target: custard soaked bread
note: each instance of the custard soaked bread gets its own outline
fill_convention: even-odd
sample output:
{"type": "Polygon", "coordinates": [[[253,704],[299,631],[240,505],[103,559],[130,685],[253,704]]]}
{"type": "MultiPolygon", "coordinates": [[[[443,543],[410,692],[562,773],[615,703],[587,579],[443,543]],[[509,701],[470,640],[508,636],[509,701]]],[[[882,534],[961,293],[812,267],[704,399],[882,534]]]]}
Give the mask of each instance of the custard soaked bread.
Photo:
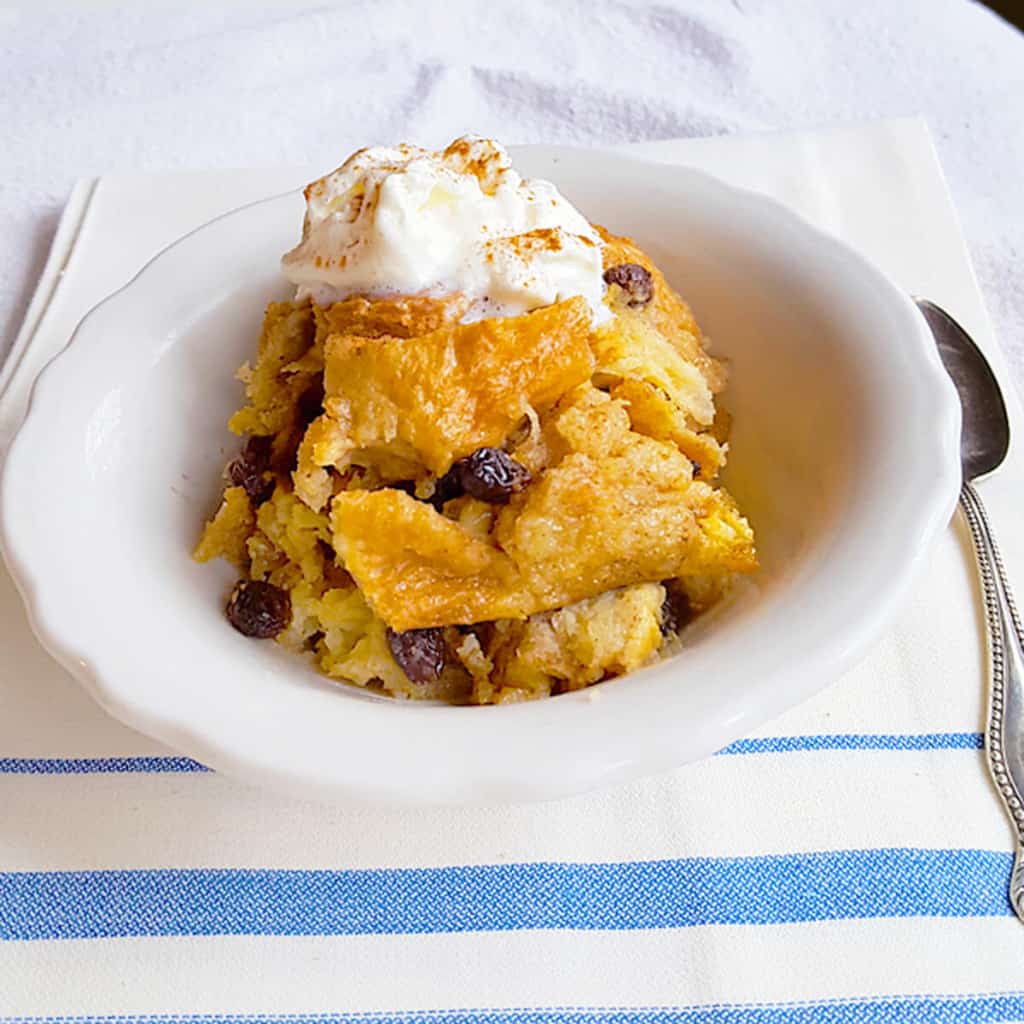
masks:
{"type": "MultiPolygon", "coordinates": [[[[395,282],[409,294],[349,294],[339,271],[321,288],[301,283],[296,301],[268,306],[255,363],[242,369],[247,401],[230,423],[248,441],[228,469],[224,499],[195,549],[198,560],[226,556],[242,573],[228,606],[228,618],[238,630],[311,653],[322,673],[402,697],[499,704],[583,687],[642,666],[688,621],[722,596],[735,576],[757,568],[752,533],[730,496],[715,483],[728,451],[714,398],[725,384],[725,370],[709,353],[687,306],[635,244],[558,213],[568,226],[534,228],[530,212],[516,248],[505,234],[481,244],[447,276],[464,285],[458,292],[414,291],[418,278],[395,282]],[[498,284],[466,259],[493,260],[499,244],[529,257],[498,284]]],[[[501,189],[539,188],[484,160],[468,173],[464,153],[426,154],[451,190],[470,173],[485,205],[489,186],[509,209],[501,189]]],[[[376,199],[423,151],[397,150],[376,199]]],[[[358,244],[342,250],[369,260],[385,246],[364,228],[358,244]]],[[[345,198],[349,228],[365,213],[345,198]]],[[[498,151],[476,139],[471,144],[490,159],[498,151]]],[[[318,236],[308,216],[304,246],[318,236]]]]}

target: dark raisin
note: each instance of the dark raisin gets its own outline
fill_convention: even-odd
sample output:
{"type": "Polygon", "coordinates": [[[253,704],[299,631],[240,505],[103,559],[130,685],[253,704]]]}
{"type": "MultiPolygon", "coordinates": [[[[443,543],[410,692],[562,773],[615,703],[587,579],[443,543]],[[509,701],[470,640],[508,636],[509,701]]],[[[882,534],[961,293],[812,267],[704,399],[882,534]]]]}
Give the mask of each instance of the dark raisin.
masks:
{"type": "Polygon", "coordinates": [[[438,679],[444,667],[445,661],[445,647],[442,628],[435,627],[398,632],[387,628],[387,638],[390,649],[395,661],[412,683],[427,683],[438,679]]]}
{"type": "Polygon", "coordinates": [[[699,477],[702,471],[702,467],[700,463],[696,461],[691,459],[691,463],[693,474],[693,478],[695,479],[699,477]]]}
{"type": "Polygon", "coordinates": [[[456,462],[446,473],[436,480],[434,492],[428,501],[440,512],[446,502],[462,496],[464,492],[456,462]]]}
{"type": "Polygon", "coordinates": [[[676,634],[693,619],[694,613],[688,597],[685,593],[672,585],[670,581],[663,583],[666,593],[661,612],[661,633],[666,636],[676,634]]]}
{"type": "Polygon", "coordinates": [[[226,606],[226,616],[233,627],[246,636],[263,639],[275,637],[289,625],[291,618],[291,603],[288,591],[264,581],[241,580],[234,588],[226,606]]]}
{"type": "Polygon", "coordinates": [[[512,496],[525,488],[531,482],[531,475],[525,466],[517,462],[501,449],[483,446],[469,456],[454,463],[450,472],[454,472],[463,491],[476,499],[493,504],[506,504],[512,496]]]}
{"type": "Polygon", "coordinates": [[[387,486],[393,489],[399,490],[414,498],[416,497],[416,482],[412,480],[403,480],[390,483],[387,486]]]}
{"type": "Polygon", "coordinates": [[[248,440],[244,449],[227,467],[227,477],[232,485],[243,487],[252,504],[257,507],[269,499],[274,489],[274,480],[264,477],[270,466],[270,457],[272,438],[268,436],[252,436],[248,440]]]}
{"type": "Polygon", "coordinates": [[[605,283],[617,285],[627,293],[627,301],[629,306],[637,306],[646,305],[653,296],[653,277],[647,269],[638,264],[632,263],[625,263],[611,267],[603,273],[605,283]]]}

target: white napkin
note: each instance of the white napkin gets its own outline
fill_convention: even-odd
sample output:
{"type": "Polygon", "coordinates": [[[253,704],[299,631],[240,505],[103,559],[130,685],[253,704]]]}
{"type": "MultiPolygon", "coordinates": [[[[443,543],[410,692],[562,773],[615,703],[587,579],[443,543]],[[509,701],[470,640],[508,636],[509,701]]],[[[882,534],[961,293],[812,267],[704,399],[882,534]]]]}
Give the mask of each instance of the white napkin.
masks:
{"type": "MultiPolygon", "coordinates": [[[[938,544],[908,606],[863,663],[835,686],[718,756],[665,775],[590,796],[540,806],[406,812],[321,806],[270,795],[210,772],[107,718],[35,644],[9,579],[0,581],[0,935],[0,1005],[0,1017],[201,1021],[516,1022],[703,1022],[707,1023],[1024,1020],[1024,931],[1005,901],[1011,840],[985,773],[980,746],[985,661],[973,560],[959,518],[938,544]]],[[[908,290],[940,301],[964,323],[1003,373],[927,131],[921,122],[901,120],[828,133],[643,144],[632,151],[708,169],[728,180],[773,194],[862,250],[908,290]]],[[[162,246],[225,208],[299,184],[322,168],[103,178],[77,187],[1,385],[0,436],[14,428],[37,370],[66,340],[80,316],[162,246]]],[[[1017,454],[984,489],[1012,576],[1024,587],[1024,535],[1012,529],[1024,486],[1024,467],[1017,454]]],[[[1024,422],[1011,394],[1015,429],[1024,422]]]]}

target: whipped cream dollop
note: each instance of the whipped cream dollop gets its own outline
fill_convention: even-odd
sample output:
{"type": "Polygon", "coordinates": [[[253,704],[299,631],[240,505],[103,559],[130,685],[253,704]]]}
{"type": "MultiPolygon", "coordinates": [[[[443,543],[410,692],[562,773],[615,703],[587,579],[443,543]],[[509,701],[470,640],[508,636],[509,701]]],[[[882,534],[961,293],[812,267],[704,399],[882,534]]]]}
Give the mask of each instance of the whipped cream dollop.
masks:
{"type": "Polygon", "coordinates": [[[517,315],[579,294],[589,302],[595,324],[611,316],[603,301],[602,241],[587,220],[548,181],[523,179],[517,174],[505,149],[493,140],[466,136],[437,153],[409,145],[367,148],[354,153],[341,167],[305,188],[306,212],[301,243],[282,258],[282,273],[297,286],[297,296],[325,304],[356,294],[370,295],[463,293],[471,302],[465,320],[517,315]]]}

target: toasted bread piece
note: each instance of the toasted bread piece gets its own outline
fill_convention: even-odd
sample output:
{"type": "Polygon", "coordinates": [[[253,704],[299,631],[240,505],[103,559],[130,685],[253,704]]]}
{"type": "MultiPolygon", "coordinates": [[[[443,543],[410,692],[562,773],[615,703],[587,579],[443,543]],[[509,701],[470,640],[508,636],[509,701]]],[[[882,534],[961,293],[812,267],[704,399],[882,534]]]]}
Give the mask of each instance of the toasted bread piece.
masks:
{"type": "Polygon", "coordinates": [[[224,489],[221,502],[215,514],[206,525],[193,553],[194,559],[199,562],[206,562],[221,556],[240,569],[245,569],[249,562],[246,542],[255,525],[255,516],[248,496],[241,486],[230,486],[224,489]]]}
{"type": "Polygon", "coordinates": [[[600,594],[552,612],[535,615],[524,623],[511,623],[492,632],[492,641],[486,656],[487,674],[479,673],[474,682],[474,699],[479,703],[500,703],[547,695],[555,690],[576,690],[608,677],[635,670],[653,657],[662,642],[661,624],[665,590],[659,583],[642,583],[600,594]]]}
{"type": "MultiPolygon", "coordinates": [[[[641,309],[642,313],[655,328],[676,347],[683,358],[699,368],[713,394],[720,392],[725,384],[727,375],[723,364],[707,353],[705,340],[689,306],[669,284],[662,273],[653,263],[645,252],[630,238],[614,235],[601,226],[595,226],[605,245],[603,252],[603,263],[606,270],[619,264],[631,263],[644,267],[650,274],[654,284],[652,300],[641,309]]],[[[615,313],[619,313],[629,305],[618,286],[609,286],[608,304],[615,313]]]]}
{"type": "Polygon", "coordinates": [[[502,445],[516,426],[533,411],[551,406],[567,390],[590,377],[594,364],[589,342],[589,308],[579,296],[520,317],[487,320],[449,326],[408,341],[393,337],[368,338],[354,335],[333,335],[328,339],[325,354],[325,413],[300,446],[295,483],[298,494],[314,508],[321,508],[328,492],[325,470],[328,466],[343,472],[355,459],[372,466],[389,455],[420,462],[431,473],[441,475],[454,461],[480,447],[502,445]]]}
{"type": "Polygon", "coordinates": [[[317,341],[323,343],[330,335],[353,335],[365,337],[386,337],[409,338],[428,334],[458,323],[469,305],[465,296],[455,293],[439,297],[421,295],[369,298],[361,295],[353,296],[327,306],[315,306],[317,341]]]}
{"type": "Polygon", "coordinates": [[[376,613],[396,630],[522,617],[553,609],[626,585],[705,571],[718,561],[731,572],[756,566],[751,530],[724,493],[692,479],[692,465],[673,445],[632,432],[623,405],[587,384],[577,389],[555,412],[547,431],[559,460],[498,513],[489,543],[423,502],[395,489],[338,494],[331,505],[335,547],[376,613]]]}

